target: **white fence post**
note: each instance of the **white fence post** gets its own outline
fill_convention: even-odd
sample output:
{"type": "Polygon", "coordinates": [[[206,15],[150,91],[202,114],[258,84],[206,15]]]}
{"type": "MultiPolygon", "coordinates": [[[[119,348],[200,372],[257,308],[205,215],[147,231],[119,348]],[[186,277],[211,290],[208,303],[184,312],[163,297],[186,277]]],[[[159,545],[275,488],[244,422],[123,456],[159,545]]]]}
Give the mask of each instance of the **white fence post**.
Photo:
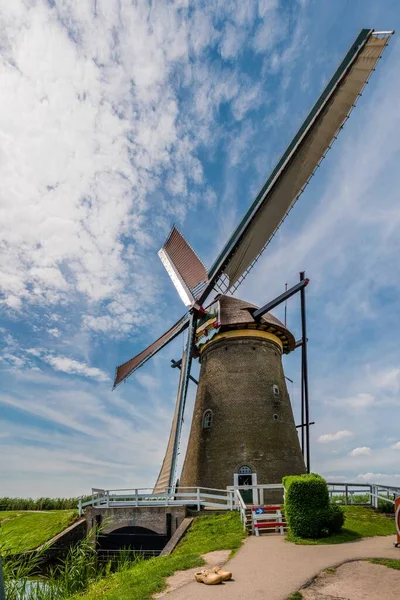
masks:
{"type": "MultiPolygon", "coordinates": [[[[78,502],[78,514],[80,518],[82,515],[82,499],[80,498],[78,502]]],[[[0,600],[1,600],[1,596],[0,595],[0,600]]]]}
{"type": "Polygon", "coordinates": [[[197,488],[197,510],[199,511],[201,510],[200,501],[200,488],[197,488]]]}
{"type": "Polygon", "coordinates": [[[135,489],[135,498],[136,506],[138,506],[139,499],[138,498],[138,489],[135,489]]]}

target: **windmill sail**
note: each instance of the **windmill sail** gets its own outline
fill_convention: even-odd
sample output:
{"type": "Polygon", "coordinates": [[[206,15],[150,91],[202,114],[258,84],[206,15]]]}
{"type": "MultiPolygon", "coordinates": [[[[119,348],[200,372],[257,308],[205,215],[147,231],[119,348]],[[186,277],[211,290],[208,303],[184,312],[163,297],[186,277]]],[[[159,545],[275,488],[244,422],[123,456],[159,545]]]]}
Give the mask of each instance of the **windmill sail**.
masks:
{"type": "Polygon", "coordinates": [[[392,32],[377,33],[372,30],[364,29],[359,35],[288,148],[246,214],[209,271],[209,282],[199,300],[201,304],[218,282],[220,291],[226,291],[241,282],[270,241],[283,220],[306,186],[348,117],[383,52],[392,32]]]}
{"type": "Polygon", "coordinates": [[[121,365],[117,367],[116,372],[113,389],[117,386],[155,354],[182,332],[189,326],[190,319],[190,315],[186,314],[166,332],[146,349],[137,355],[121,365]]]}
{"type": "Polygon", "coordinates": [[[199,285],[207,281],[208,279],[205,267],[197,255],[174,225],[165,243],[158,253],[180,296],[186,306],[190,306],[196,298],[199,285]]]}
{"type": "Polygon", "coordinates": [[[179,450],[179,445],[182,428],[190,372],[193,353],[194,341],[197,323],[197,319],[195,315],[191,314],[186,348],[183,352],[180,373],[180,377],[175,411],[167,448],[162,467],[155,485],[155,491],[160,492],[165,491],[165,489],[172,486],[174,482],[179,450]]]}
{"type": "Polygon", "coordinates": [[[174,450],[177,447],[180,427],[178,427],[181,414],[180,406],[181,402],[182,389],[185,373],[186,351],[183,351],[182,359],[177,397],[173,419],[169,438],[166,451],[161,468],[161,469],[154,487],[153,493],[165,493],[169,487],[171,487],[173,483],[174,473],[174,450]]]}

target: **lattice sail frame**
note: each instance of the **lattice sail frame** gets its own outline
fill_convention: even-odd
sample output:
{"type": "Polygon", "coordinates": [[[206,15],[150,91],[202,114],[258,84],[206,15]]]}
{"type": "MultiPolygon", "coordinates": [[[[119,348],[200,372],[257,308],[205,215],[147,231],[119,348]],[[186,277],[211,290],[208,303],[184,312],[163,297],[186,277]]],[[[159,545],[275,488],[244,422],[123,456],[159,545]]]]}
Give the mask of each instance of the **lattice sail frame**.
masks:
{"type": "Polygon", "coordinates": [[[212,287],[220,293],[235,292],[256,263],[317,170],[343,126],[348,119],[384,50],[388,43],[393,31],[377,32],[373,30],[362,30],[305,121],[246,214],[209,271],[209,285],[205,289],[200,301],[204,298],[212,287]]]}

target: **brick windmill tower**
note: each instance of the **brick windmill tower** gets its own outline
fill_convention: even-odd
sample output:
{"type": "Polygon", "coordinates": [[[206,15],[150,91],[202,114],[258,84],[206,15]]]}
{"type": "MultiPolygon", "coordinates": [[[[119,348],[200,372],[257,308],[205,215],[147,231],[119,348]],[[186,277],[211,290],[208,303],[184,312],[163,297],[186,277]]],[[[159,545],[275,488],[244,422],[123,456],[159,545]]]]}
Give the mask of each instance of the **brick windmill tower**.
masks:
{"type": "Polygon", "coordinates": [[[285,474],[299,474],[306,471],[296,429],[282,365],[282,354],[292,351],[296,345],[292,335],[277,318],[267,313],[256,322],[252,314],[258,307],[223,294],[211,307],[204,323],[197,328],[196,348],[201,364],[200,375],[187,450],[180,482],[182,487],[200,487],[223,489],[231,485],[254,485],[260,483],[280,483],[285,474]]]}
{"type": "Polygon", "coordinates": [[[117,368],[114,387],[118,385],[184,330],[188,329],[187,344],[180,363],[180,377],[176,405],[166,453],[155,488],[161,490],[175,485],[177,459],[192,358],[199,358],[201,363],[200,376],[188,445],[180,482],[181,486],[222,488],[233,484],[279,483],[283,475],[302,473],[305,469],[283,371],[282,355],[293,350],[295,345],[293,336],[283,324],[271,314],[260,315],[255,306],[231,297],[251,269],[308,183],[343,126],[388,43],[391,33],[364,29],[360,33],[251,206],[208,272],[201,261],[177,229],[173,228],[159,255],[179,294],[189,310],[178,322],[142,352],[117,368]]]}

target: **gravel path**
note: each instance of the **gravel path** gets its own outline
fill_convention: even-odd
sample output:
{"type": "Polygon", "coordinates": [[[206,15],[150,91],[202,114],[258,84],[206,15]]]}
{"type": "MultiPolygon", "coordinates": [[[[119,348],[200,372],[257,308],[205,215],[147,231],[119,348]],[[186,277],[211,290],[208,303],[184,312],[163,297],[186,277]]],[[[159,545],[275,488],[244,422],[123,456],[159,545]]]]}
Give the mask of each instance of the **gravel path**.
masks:
{"type": "Polygon", "coordinates": [[[372,558],[400,558],[400,549],[394,548],[395,536],[376,537],[345,544],[309,546],[296,545],[285,541],[282,536],[263,535],[259,537],[252,536],[248,538],[235,557],[227,563],[227,567],[232,571],[234,580],[217,586],[208,586],[193,581],[167,594],[164,600],[206,600],[210,598],[224,600],[285,600],[290,593],[298,589],[325,568],[337,565],[349,559],[372,558]]]}

